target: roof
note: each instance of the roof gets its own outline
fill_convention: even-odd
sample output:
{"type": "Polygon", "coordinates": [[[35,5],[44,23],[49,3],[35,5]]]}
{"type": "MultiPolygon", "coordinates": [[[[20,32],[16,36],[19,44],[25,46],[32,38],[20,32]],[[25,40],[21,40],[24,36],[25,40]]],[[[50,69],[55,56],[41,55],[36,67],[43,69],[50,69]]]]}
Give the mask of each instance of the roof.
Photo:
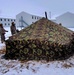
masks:
{"type": "Polygon", "coordinates": [[[57,19],[58,17],[66,16],[66,15],[70,17],[71,16],[71,17],[74,16],[74,13],[71,13],[71,12],[67,12],[59,16],[56,17],[57,19]],[[71,15],[69,16],[69,15],[71,15]]]}
{"type": "Polygon", "coordinates": [[[33,15],[34,16],[42,17],[43,16],[34,15],[23,11],[21,12],[20,13],[15,16],[17,16],[21,14],[33,15]]]}
{"type": "Polygon", "coordinates": [[[56,23],[49,20],[45,18],[43,18],[41,19],[33,24],[32,24],[29,26],[23,29],[17,34],[13,36],[13,40],[26,40],[33,39],[37,39],[41,41],[45,40],[51,42],[56,42],[62,44],[68,43],[70,41],[72,33],[74,32],[66,28],[61,25],[59,25],[56,23]]]}

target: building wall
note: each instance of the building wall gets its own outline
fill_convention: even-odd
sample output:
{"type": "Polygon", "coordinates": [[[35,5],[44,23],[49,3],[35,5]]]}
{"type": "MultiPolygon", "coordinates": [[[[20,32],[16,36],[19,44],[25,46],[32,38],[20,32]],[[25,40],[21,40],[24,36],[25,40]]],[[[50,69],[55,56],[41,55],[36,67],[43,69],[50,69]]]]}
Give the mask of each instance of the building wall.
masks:
{"type": "Polygon", "coordinates": [[[2,23],[4,27],[7,26],[11,26],[11,24],[12,22],[17,23],[15,22],[16,20],[15,19],[5,18],[0,18],[0,23],[2,23]]]}
{"type": "Polygon", "coordinates": [[[41,17],[34,15],[29,14],[25,12],[22,12],[17,15],[16,16],[16,25],[19,26],[24,26],[25,27],[35,22],[40,19],[41,19],[41,17]],[[24,21],[21,21],[22,20],[24,21]]]}
{"type": "Polygon", "coordinates": [[[57,17],[56,18],[56,22],[58,23],[62,23],[63,26],[69,28],[74,28],[74,14],[73,14],[69,12],[68,12],[66,13],[65,13],[57,17]]]}

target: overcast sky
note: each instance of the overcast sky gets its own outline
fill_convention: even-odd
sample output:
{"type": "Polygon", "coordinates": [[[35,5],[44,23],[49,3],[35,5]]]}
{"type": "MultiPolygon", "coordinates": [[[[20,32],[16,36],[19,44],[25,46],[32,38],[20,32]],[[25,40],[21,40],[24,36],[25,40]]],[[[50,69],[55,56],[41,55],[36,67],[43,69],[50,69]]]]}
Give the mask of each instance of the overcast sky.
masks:
{"type": "Polygon", "coordinates": [[[55,17],[56,16],[62,14],[66,12],[70,12],[74,13],[74,0],[0,0],[0,17],[8,17],[15,18],[17,14],[23,11],[27,12],[28,13],[40,16],[44,16],[44,12],[47,11],[48,13],[49,18],[50,16],[50,14],[49,14],[51,11],[51,18],[55,17]]]}

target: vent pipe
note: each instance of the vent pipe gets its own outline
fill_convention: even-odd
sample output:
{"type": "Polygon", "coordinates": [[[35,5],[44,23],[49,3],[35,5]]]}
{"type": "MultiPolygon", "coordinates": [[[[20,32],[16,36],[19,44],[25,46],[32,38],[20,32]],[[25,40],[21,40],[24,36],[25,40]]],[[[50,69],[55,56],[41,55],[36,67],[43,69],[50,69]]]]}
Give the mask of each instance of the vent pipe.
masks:
{"type": "Polygon", "coordinates": [[[47,12],[45,10],[45,18],[48,19],[47,16],[47,12]]]}

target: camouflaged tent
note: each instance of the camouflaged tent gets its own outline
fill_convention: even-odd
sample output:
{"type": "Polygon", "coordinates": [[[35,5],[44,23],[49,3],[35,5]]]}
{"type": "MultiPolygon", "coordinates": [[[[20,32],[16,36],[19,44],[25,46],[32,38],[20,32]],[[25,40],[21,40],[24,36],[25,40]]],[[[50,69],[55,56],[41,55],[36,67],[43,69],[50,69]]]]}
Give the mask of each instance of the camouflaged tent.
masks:
{"type": "Polygon", "coordinates": [[[6,41],[6,52],[5,57],[9,59],[9,58],[12,59],[28,60],[56,60],[65,59],[69,57],[74,53],[73,44],[71,41],[72,40],[72,36],[73,32],[70,30],[66,28],[61,25],[55,23],[45,18],[43,18],[41,19],[33,24],[32,24],[24,29],[23,29],[18,33],[17,34],[12,36],[7,40],[6,41]]]}

